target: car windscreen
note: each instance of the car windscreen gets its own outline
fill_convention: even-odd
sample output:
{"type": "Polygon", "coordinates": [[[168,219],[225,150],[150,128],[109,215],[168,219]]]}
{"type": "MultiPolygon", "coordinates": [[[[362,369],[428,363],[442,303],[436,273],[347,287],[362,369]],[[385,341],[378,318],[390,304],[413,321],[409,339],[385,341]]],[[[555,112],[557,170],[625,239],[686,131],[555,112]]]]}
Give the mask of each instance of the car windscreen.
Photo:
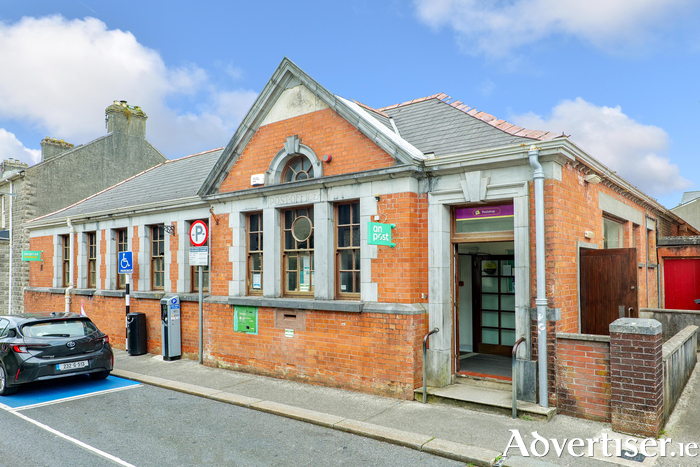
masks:
{"type": "Polygon", "coordinates": [[[56,337],[68,337],[75,338],[87,336],[97,331],[96,327],[92,322],[87,320],[74,319],[72,320],[63,320],[57,321],[39,322],[27,324],[22,327],[22,331],[25,337],[47,338],[56,337]]]}

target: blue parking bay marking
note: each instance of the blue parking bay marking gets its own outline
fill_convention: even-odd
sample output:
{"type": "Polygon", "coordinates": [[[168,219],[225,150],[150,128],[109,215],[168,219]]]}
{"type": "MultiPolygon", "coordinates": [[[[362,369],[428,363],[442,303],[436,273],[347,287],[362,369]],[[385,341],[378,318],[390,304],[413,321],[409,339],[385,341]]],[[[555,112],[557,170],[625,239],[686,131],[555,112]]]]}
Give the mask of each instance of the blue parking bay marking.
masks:
{"type": "Polygon", "coordinates": [[[138,387],[140,383],[125,379],[111,376],[103,380],[92,380],[88,375],[28,384],[21,387],[17,394],[0,398],[0,407],[6,410],[20,410],[70,400],[138,387]]]}

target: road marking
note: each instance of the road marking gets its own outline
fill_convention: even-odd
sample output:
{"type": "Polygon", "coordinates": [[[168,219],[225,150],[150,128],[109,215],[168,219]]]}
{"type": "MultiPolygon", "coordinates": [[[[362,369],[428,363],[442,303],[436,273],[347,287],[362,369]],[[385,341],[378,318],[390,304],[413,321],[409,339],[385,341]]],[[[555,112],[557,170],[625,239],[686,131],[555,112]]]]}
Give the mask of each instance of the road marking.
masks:
{"type": "Polygon", "coordinates": [[[137,467],[117,457],[93,447],[83,442],[62,433],[50,427],[30,418],[25,415],[13,410],[9,412],[45,430],[70,442],[75,444],[80,447],[91,452],[92,452],[117,464],[126,467],[137,467]]]}
{"type": "Polygon", "coordinates": [[[88,398],[93,396],[117,392],[143,386],[140,384],[128,386],[84,394],[65,398],[57,399],[50,401],[34,404],[12,408],[3,404],[1,404],[5,410],[12,411],[18,411],[42,407],[56,404],[70,401],[88,398]]]}

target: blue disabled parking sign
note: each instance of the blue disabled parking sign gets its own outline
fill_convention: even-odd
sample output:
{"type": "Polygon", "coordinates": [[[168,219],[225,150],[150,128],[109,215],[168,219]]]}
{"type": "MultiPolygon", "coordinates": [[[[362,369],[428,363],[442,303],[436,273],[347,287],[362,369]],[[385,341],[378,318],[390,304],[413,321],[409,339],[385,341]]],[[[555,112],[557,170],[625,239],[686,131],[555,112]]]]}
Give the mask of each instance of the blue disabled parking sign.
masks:
{"type": "Polygon", "coordinates": [[[125,252],[118,252],[118,274],[133,274],[133,260],[132,262],[133,257],[132,252],[129,251],[125,252]]]}

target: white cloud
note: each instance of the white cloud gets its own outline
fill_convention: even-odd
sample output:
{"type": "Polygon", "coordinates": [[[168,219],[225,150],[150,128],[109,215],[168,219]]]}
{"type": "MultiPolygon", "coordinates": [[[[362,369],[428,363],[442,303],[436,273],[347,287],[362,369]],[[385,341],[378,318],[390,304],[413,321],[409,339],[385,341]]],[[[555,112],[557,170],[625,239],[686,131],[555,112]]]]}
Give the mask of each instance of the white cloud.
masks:
{"type": "Polygon", "coordinates": [[[218,88],[212,84],[206,71],[194,64],[171,67],[166,65],[158,52],[143,45],[129,32],[109,28],[102,22],[93,18],[67,20],[59,15],[39,18],[26,17],[15,23],[0,23],[0,63],[9,73],[0,73],[0,118],[22,121],[52,136],[77,144],[82,144],[105,133],[104,110],[114,100],[126,100],[132,105],[138,105],[148,114],[147,138],[168,157],[197,152],[226,144],[245,111],[249,108],[256,93],[244,90],[234,91],[246,98],[226,100],[227,104],[239,107],[227,109],[220,97],[233,91],[218,88]],[[170,98],[196,98],[197,105],[184,115],[170,108],[167,103],[170,98]]]}
{"type": "Polygon", "coordinates": [[[26,148],[16,137],[13,133],[9,132],[4,129],[0,128],[0,157],[2,160],[11,159],[16,159],[31,165],[38,163],[41,159],[41,151],[26,148]]]}
{"type": "Polygon", "coordinates": [[[532,129],[541,129],[571,135],[571,140],[631,183],[650,195],[657,196],[683,190],[691,186],[691,182],[680,175],[679,167],[666,156],[669,143],[668,134],[661,128],[651,125],[641,124],[623,113],[620,107],[597,106],[578,97],[575,101],[567,100],[554,107],[550,116],[546,119],[532,113],[509,117],[516,125],[532,129]]]}
{"type": "Polygon", "coordinates": [[[500,57],[505,56],[517,48],[560,34],[576,37],[609,52],[613,52],[650,42],[654,34],[668,20],[695,6],[688,0],[597,0],[575,1],[549,0],[514,0],[496,1],[470,0],[414,0],[419,19],[433,28],[448,26],[457,33],[461,44],[467,53],[500,57]]]}

